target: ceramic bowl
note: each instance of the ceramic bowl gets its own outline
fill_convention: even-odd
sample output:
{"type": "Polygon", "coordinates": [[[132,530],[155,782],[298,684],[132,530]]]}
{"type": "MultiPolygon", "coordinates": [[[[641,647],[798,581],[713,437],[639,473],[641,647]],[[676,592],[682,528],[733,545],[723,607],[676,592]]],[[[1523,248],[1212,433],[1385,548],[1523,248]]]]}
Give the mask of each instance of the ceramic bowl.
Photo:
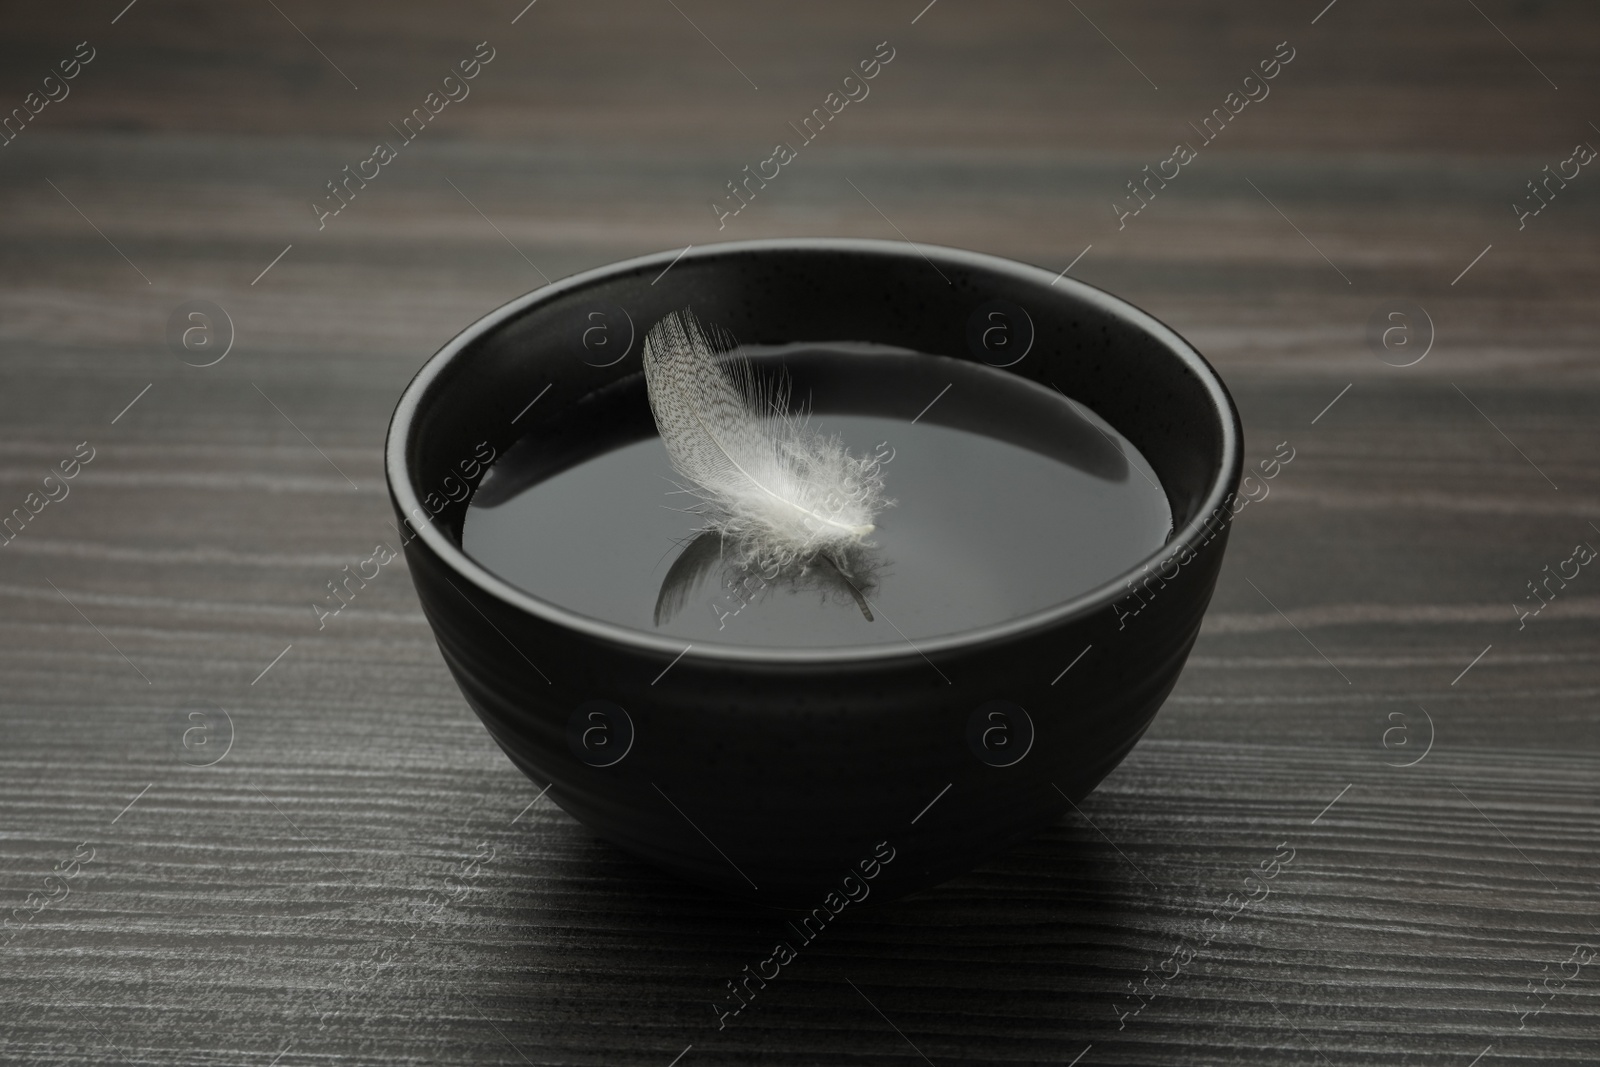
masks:
{"type": "Polygon", "coordinates": [[[629,260],[551,283],[487,314],[442,347],[402,393],[388,433],[385,471],[418,595],[449,670],[496,742],[554,803],[619,848],[707,888],[777,907],[836,911],[851,900],[886,900],[943,882],[1059,819],[1126,757],[1172,688],[1196,637],[1218,573],[1241,468],[1241,427],[1234,404],[1213,368],[1173,330],[1119,298],[1040,268],[970,251],[867,240],[789,239],[706,245],[629,260]],[[1175,520],[1168,542],[1135,567],[1068,601],[995,625],[909,644],[846,648],[757,648],[685,642],[580,615],[515,588],[464,554],[460,534],[469,496],[491,459],[513,445],[531,398],[547,408],[575,404],[638,366],[641,333],[666,313],[688,305],[748,343],[867,341],[988,364],[1060,389],[1097,412],[1140,450],[1158,476],[1175,520]],[[1005,360],[984,347],[989,323],[1008,330],[1005,360]]]}

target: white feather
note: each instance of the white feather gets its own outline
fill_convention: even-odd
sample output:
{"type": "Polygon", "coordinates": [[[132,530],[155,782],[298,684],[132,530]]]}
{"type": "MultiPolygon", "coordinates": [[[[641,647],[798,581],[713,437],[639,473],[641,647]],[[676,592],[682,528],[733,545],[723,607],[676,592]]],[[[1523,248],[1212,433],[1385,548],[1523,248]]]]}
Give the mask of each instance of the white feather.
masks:
{"type": "Polygon", "coordinates": [[[876,512],[886,505],[879,461],[850,454],[841,439],[822,435],[808,426],[804,413],[788,411],[789,390],[786,378],[762,379],[734,349],[733,339],[714,327],[708,329],[687,309],[667,315],[646,334],[642,354],[650,402],[657,427],[675,470],[705,502],[708,528],[720,532],[739,563],[766,569],[804,566],[821,551],[837,561],[842,551],[862,542],[873,531],[876,512]]]}

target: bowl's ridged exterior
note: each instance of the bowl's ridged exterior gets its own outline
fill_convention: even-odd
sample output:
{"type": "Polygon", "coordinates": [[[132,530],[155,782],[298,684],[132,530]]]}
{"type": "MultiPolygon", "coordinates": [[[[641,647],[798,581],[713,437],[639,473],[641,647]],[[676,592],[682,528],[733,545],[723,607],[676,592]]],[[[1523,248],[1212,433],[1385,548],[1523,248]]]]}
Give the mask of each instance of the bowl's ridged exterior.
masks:
{"type": "Polygon", "coordinates": [[[898,853],[873,884],[885,898],[935,884],[1060,817],[1113,769],[1142,734],[1175,681],[1195,637],[1216,564],[1183,570],[1150,604],[1171,603],[1173,610],[1132,618],[1120,633],[1114,619],[1091,617],[999,645],[864,664],[729,665],[684,658],[652,685],[672,658],[622,646],[600,646],[454,586],[444,562],[423,550],[409,554],[411,571],[442,652],[468,700],[505,751],[556,803],[600,834],[636,855],[707,886],[775,905],[810,906],[883,840],[898,853]],[[573,756],[566,735],[572,709],[597,698],[626,708],[634,728],[632,749],[613,767],[592,767],[573,756]],[[999,768],[979,761],[967,744],[968,719],[990,699],[1010,700],[1026,709],[1036,732],[1030,752],[1016,764],[999,768]],[[1051,680],[1084,646],[1093,646],[1059,683],[1051,680]]]}

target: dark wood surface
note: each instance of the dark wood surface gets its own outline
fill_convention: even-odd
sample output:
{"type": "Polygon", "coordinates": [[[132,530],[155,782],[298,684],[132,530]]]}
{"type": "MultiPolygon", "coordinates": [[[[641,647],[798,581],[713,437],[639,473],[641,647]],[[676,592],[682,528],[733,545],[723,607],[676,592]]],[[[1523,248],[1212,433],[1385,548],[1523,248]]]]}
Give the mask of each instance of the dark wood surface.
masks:
{"type": "Polygon", "coordinates": [[[1490,1065],[1600,1062],[1600,921],[1600,571],[1587,567],[1520,631],[1515,605],[1582,540],[1600,547],[1597,170],[1587,167],[1520,231],[1509,205],[1579,142],[1600,143],[1594,74],[1600,15],[1582,2],[1263,3],[758,5],[550,0],[387,5],[96,0],[9,8],[0,35],[0,108],[16,107],[85,38],[97,56],[0,156],[0,513],[10,513],[83,441],[95,458],[0,551],[0,898],[0,1062],[53,1064],[1037,1064],[1490,1065]],[[488,739],[447,675],[399,562],[319,632],[311,603],[390,532],[379,450],[394,398],[427,355],[482,312],[554,277],[646,251],[780,234],[849,234],[970,247],[1036,262],[1072,274],[1131,299],[1185,333],[1222,371],[1243,410],[1251,462],[1289,441],[1296,457],[1240,516],[1211,612],[1187,670],[1147,738],[1078,812],[990,865],[903,903],[847,915],[720,1033],[710,1003],[777,938],[780,923],[659,875],[596,840],[514,770],[488,739]],[[897,50],[870,90],[720,234],[707,203],[885,39],[897,50]],[[486,38],[497,53],[471,87],[319,233],[308,203],[486,38]],[[1287,39],[1296,58],[1171,185],[1120,231],[1108,205],[1287,39]],[[168,316],[194,298],[225,307],[237,339],[220,364],[188,367],[165,344],[168,316]],[[1366,323],[1401,301],[1423,306],[1437,333],[1426,359],[1402,369],[1375,358],[1366,323]],[[1283,844],[1294,859],[1220,931],[1204,922],[1283,844]],[[223,741],[230,716],[233,747],[205,768],[180,743],[196,712],[223,741]]]}

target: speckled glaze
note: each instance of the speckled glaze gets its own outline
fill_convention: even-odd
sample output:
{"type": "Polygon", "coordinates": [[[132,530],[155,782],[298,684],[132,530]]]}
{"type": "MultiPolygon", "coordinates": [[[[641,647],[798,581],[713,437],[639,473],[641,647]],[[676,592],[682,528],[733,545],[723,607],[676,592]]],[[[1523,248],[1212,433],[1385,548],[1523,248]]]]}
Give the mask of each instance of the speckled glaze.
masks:
{"type": "Polygon", "coordinates": [[[868,891],[875,903],[940,883],[1056,820],[1109,773],[1139,739],[1177,679],[1211,596],[1227,538],[1226,517],[1241,470],[1241,423],[1214,370],[1179,335],[1123,300],[1039,268],[962,250],[863,240],[797,239],[718,244],[652,255],[579,274],[518,298],[474,323],[427,362],[399,399],[386,442],[386,472],[397,515],[412,528],[404,552],[443,656],[470,704],[511,759],[564,810],[626,851],[703,886],[760,903],[810,910],[868,891]],[[748,343],[871,341],[978,362],[973,326],[997,300],[1024,309],[1035,333],[1031,349],[1005,371],[1058,387],[1114,424],[1154,465],[1173,511],[1175,535],[1136,569],[1061,605],[995,626],[906,645],[855,649],[770,649],[683,643],[577,615],[511,587],[461,552],[464,487],[481,477],[480,441],[503,453],[520,433],[513,420],[538,396],[537,412],[573,408],[594,391],[639,368],[639,338],[661,315],[688,305],[748,343]],[[595,309],[624,309],[636,336],[626,357],[605,367],[581,342],[595,309]]]}

